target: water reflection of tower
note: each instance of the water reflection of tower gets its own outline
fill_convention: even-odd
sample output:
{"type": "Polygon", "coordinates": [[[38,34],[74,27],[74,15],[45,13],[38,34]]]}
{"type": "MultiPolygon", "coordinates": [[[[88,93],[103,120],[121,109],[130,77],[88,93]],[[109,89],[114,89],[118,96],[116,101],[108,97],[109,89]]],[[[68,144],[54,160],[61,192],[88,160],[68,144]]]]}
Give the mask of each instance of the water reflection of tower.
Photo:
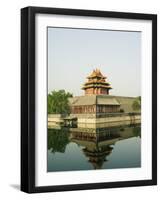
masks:
{"type": "Polygon", "coordinates": [[[116,129],[114,130],[105,128],[97,129],[99,128],[95,129],[80,129],[76,131],[71,131],[70,137],[72,141],[83,147],[82,151],[88,160],[92,165],[94,169],[101,169],[105,161],[106,162],[107,161],[106,158],[108,156],[112,153],[114,143],[120,139],[120,136],[116,129]]]}
{"type": "Polygon", "coordinates": [[[102,147],[98,147],[96,148],[92,151],[88,150],[88,148],[84,148],[83,151],[86,156],[87,158],[88,156],[88,161],[92,164],[94,169],[101,169],[105,161],[107,161],[106,158],[106,156],[110,155],[113,149],[113,147],[109,146],[104,146],[102,147]]]}

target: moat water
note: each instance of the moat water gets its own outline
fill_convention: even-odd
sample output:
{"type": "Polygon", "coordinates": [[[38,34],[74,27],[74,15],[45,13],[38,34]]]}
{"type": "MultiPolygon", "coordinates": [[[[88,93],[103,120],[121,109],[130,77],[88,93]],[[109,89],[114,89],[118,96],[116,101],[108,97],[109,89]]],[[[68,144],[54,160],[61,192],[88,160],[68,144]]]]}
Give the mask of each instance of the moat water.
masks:
{"type": "Polygon", "coordinates": [[[127,168],[134,168],[141,167],[141,128],[139,124],[134,126],[127,126],[107,128],[88,129],[82,128],[63,128],[59,127],[50,129],[48,129],[48,155],[47,170],[48,172],[61,171],[87,170],[104,169],[127,168]]]}

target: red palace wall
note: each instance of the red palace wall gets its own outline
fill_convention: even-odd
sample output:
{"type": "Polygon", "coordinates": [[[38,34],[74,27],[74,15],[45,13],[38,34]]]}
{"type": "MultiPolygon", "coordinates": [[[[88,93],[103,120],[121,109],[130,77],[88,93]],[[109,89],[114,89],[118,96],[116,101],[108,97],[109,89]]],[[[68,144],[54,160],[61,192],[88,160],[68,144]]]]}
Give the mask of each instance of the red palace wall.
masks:
{"type": "Polygon", "coordinates": [[[71,113],[74,114],[89,114],[92,113],[90,114],[94,113],[92,114],[97,113],[110,113],[119,112],[120,106],[118,105],[96,105],[98,106],[94,105],[86,105],[82,106],[75,106],[71,107],[71,113]]]}
{"type": "Polygon", "coordinates": [[[75,106],[71,107],[71,113],[74,114],[79,114],[92,113],[96,113],[96,105],[85,105],[83,106],[75,106]]]}

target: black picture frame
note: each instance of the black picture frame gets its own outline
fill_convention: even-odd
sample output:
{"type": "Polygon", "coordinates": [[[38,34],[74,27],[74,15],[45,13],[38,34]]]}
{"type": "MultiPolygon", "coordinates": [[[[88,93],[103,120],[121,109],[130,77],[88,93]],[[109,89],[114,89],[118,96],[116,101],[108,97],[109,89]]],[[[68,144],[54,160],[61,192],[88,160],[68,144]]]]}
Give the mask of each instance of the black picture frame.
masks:
{"type": "Polygon", "coordinates": [[[47,192],[75,190],[96,189],[138,186],[157,185],[157,15],[152,14],[129,13],[104,11],[88,10],[65,9],[59,8],[31,7],[21,8],[21,190],[28,193],[47,192]],[[148,20],[152,20],[152,179],[148,180],[129,181],[113,182],[108,182],[70,185],[48,186],[43,186],[39,187],[35,186],[35,119],[35,91],[36,93],[35,84],[35,18],[35,14],[55,14],[75,16],[86,16],[95,17],[114,18],[129,19],[148,20]]]}

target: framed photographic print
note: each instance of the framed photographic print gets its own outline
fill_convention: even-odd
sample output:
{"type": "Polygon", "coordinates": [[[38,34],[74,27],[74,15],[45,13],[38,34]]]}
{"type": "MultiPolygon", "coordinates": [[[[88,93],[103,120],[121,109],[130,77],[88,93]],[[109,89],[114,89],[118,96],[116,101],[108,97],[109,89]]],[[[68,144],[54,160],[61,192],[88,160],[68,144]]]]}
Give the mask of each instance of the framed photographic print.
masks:
{"type": "Polygon", "coordinates": [[[21,190],[28,193],[58,191],[140,186],[157,185],[157,16],[153,14],[141,14],[103,11],[34,7],[29,7],[21,9],[21,190]]]}

